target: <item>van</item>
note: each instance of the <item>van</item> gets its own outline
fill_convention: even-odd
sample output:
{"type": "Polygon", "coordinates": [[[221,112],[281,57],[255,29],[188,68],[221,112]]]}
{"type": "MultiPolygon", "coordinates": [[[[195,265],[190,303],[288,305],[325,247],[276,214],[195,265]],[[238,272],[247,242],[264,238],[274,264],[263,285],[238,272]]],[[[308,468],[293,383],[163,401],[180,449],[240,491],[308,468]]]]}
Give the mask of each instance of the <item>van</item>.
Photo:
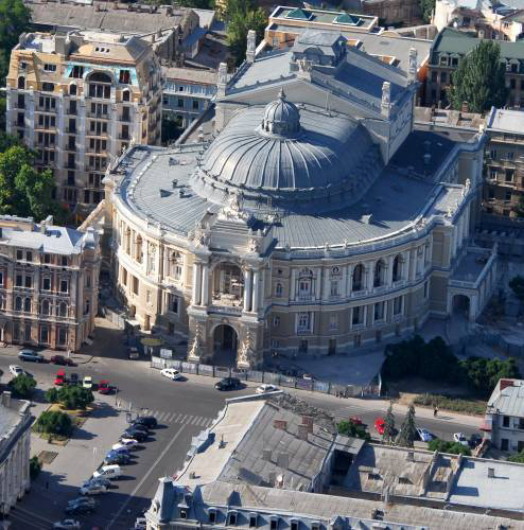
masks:
{"type": "Polygon", "coordinates": [[[123,474],[121,469],[119,465],[114,464],[112,465],[105,465],[101,466],[98,470],[94,472],[93,476],[94,478],[103,477],[113,480],[120,478],[123,474]]]}

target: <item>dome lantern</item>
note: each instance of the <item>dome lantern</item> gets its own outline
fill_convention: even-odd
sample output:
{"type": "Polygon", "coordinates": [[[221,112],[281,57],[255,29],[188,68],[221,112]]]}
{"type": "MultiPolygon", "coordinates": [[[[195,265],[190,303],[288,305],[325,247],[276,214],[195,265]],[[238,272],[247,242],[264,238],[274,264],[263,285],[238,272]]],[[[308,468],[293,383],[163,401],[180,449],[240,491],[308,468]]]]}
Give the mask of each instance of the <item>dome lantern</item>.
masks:
{"type": "Polygon", "coordinates": [[[300,131],[300,114],[298,108],[292,103],[287,100],[283,89],[281,89],[277,100],[270,102],[265,108],[264,116],[262,122],[262,132],[276,136],[289,137],[295,135],[300,131]]]}

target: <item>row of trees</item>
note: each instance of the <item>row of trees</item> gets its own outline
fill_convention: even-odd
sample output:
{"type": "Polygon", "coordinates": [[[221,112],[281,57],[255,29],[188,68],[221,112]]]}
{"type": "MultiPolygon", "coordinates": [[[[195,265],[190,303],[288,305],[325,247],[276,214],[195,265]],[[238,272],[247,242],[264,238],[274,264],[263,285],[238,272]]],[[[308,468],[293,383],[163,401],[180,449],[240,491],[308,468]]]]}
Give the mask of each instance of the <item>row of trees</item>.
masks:
{"type": "Polygon", "coordinates": [[[58,403],[66,409],[71,410],[85,410],[89,404],[91,404],[94,400],[94,396],[91,390],[78,386],[64,386],[58,389],[54,387],[50,388],[45,394],[46,400],[51,403],[58,403]]]}
{"type": "Polygon", "coordinates": [[[466,384],[478,397],[487,398],[500,378],[519,378],[520,374],[515,360],[511,358],[507,360],[491,359],[471,357],[461,361],[454,355],[450,348],[441,337],[437,337],[426,343],[423,338],[417,335],[414,338],[386,346],[385,353],[386,358],[382,368],[381,374],[384,381],[393,381],[408,377],[419,377],[430,381],[445,382],[455,384],[466,384]]]}

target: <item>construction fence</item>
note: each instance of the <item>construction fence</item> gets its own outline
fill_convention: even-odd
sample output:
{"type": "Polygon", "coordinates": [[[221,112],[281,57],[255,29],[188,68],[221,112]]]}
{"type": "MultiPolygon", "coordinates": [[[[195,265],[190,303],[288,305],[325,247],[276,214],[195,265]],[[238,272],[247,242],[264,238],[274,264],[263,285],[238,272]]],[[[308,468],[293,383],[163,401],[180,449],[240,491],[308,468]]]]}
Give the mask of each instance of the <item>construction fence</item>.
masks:
{"type": "Polygon", "coordinates": [[[380,397],[381,385],[368,385],[364,386],[352,385],[345,385],[313,379],[289,376],[279,373],[231,368],[226,368],[212,365],[208,365],[152,356],[151,361],[151,367],[156,369],[173,368],[182,373],[206,376],[216,378],[235,377],[243,381],[264,384],[272,384],[280,387],[291,388],[334,395],[338,397],[356,397],[365,398],[380,397]]]}

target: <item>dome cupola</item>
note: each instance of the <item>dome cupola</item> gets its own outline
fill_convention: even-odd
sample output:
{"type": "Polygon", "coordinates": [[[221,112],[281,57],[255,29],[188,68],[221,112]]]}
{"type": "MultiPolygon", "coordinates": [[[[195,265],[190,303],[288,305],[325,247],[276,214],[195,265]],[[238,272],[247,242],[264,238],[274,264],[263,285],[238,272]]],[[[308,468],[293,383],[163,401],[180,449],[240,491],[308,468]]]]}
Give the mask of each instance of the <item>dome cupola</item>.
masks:
{"type": "Polygon", "coordinates": [[[288,137],[296,135],[300,130],[300,114],[298,108],[292,103],[287,100],[283,89],[281,89],[277,100],[270,102],[265,108],[264,115],[261,127],[263,133],[277,136],[288,137]]]}

